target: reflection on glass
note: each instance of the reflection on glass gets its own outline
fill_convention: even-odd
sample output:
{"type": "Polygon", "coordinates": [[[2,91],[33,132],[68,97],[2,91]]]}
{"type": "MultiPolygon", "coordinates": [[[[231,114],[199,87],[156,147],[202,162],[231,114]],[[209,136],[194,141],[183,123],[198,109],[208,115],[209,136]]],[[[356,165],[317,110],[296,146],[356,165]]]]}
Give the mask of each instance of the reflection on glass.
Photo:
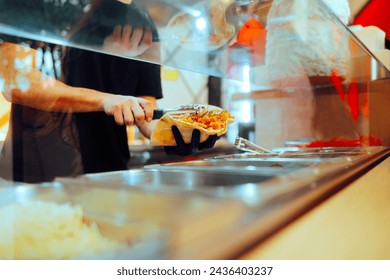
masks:
{"type": "Polygon", "coordinates": [[[231,0],[191,1],[123,1],[131,4],[126,4],[116,0],[103,0],[99,9],[92,11],[91,6],[95,0],[62,1],[50,0],[31,1],[9,0],[1,0],[7,11],[0,16],[0,25],[3,33],[65,45],[70,45],[130,57],[170,66],[233,79],[241,80],[241,76],[229,70],[238,62],[233,59],[236,46],[248,48],[248,53],[240,52],[241,56],[245,56],[252,62],[253,74],[252,83],[259,86],[268,86],[270,81],[280,82],[287,76],[292,80],[291,75],[300,76],[314,76],[319,82],[325,76],[324,84],[328,82],[327,78],[333,73],[343,76],[347,75],[350,53],[347,38],[352,36],[344,25],[348,23],[349,9],[346,0],[335,4],[331,1],[325,1],[326,6],[319,0],[309,5],[306,1],[297,0],[293,1],[235,1],[231,0]],[[118,25],[125,26],[150,27],[153,35],[153,40],[158,48],[152,48],[144,53],[133,53],[109,44],[107,37],[111,36],[118,25]],[[264,63],[269,67],[265,70],[260,69],[264,63]],[[258,78],[264,75],[268,78],[258,78]]]}

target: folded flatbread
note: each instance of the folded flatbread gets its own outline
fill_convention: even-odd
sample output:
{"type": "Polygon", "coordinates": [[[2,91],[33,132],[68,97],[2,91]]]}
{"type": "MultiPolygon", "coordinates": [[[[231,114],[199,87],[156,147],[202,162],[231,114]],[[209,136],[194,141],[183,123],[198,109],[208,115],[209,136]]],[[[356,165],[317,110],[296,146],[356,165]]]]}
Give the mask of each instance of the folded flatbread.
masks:
{"type": "Polygon", "coordinates": [[[176,142],[173,134],[171,128],[174,124],[179,129],[185,143],[189,144],[191,141],[192,133],[194,129],[198,129],[201,135],[200,142],[206,141],[210,135],[216,135],[220,136],[226,133],[228,124],[232,123],[234,121],[234,117],[227,111],[215,106],[210,105],[206,105],[208,111],[197,114],[192,114],[176,115],[167,113],[159,120],[153,132],[152,132],[150,144],[156,146],[176,146],[176,142]]]}

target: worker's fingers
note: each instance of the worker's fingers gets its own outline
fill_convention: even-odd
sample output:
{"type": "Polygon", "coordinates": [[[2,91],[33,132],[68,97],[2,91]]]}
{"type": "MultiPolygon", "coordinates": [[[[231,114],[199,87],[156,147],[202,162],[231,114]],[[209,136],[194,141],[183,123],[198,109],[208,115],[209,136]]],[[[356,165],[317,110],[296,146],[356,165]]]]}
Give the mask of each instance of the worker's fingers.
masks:
{"type": "Polygon", "coordinates": [[[152,42],[152,33],[149,27],[136,27],[129,25],[122,26],[118,25],[113,30],[112,34],[105,39],[104,42],[103,48],[108,51],[115,52],[119,52],[131,57],[137,56],[143,53],[151,46],[152,42]]]}
{"type": "Polygon", "coordinates": [[[120,42],[120,40],[122,36],[122,26],[118,25],[116,27],[115,25],[113,32],[111,36],[111,38],[113,41],[120,42]]]}
{"type": "Polygon", "coordinates": [[[127,48],[128,50],[134,52],[138,52],[138,49],[143,36],[143,34],[144,32],[142,27],[136,27],[132,29],[134,30],[133,31],[129,40],[128,39],[127,48]]]}
{"type": "Polygon", "coordinates": [[[151,121],[153,116],[153,110],[154,108],[153,103],[145,99],[139,98],[139,100],[138,101],[144,112],[146,122],[147,121],[151,121]]]}
{"type": "Polygon", "coordinates": [[[133,125],[134,123],[134,118],[132,110],[133,109],[129,106],[124,106],[122,110],[124,121],[125,124],[128,125],[133,125]]]}
{"type": "Polygon", "coordinates": [[[133,27],[129,25],[127,25],[123,27],[122,34],[120,42],[122,48],[125,49],[126,49],[128,45],[131,40],[133,31],[133,27]]]}
{"type": "Polygon", "coordinates": [[[146,99],[129,96],[115,95],[110,94],[103,102],[103,108],[106,114],[114,116],[115,120],[118,125],[124,125],[122,124],[130,125],[134,124],[141,125],[146,121],[151,121],[153,114],[153,109],[154,107],[152,102],[146,99]]]}
{"type": "Polygon", "coordinates": [[[153,38],[152,32],[150,28],[149,27],[145,27],[144,29],[143,36],[138,46],[138,51],[139,53],[143,53],[151,46],[153,38]]]}
{"type": "Polygon", "coordinates": [[[131,107],[134,118],[135,123],[138,125],[142,125],[144,123],[145,119],[145,113],[143,109],[139,104],[137,101],[132,107],[131,107]]]}
{"type": "Polygon", "coordinates": [[[122,110],[115,110],[113,113],[113,114],[115,121],[118,125],[122,125],[124,124],[124,120],[122,110]]]}

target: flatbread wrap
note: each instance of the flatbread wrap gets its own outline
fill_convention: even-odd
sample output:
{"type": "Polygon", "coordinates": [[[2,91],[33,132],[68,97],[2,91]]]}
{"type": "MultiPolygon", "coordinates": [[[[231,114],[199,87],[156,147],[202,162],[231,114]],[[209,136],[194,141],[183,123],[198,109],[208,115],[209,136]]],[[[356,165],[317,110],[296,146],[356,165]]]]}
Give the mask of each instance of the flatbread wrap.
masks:
{"type": "Polygon", "coordinates": [[[209,105],[205,105],[207,110],[197,114],[191,113],[178,115],[167,113],[158,121],[156,126],[152,133],[150,140],[150,144],[154,146],[176,146],[176,142],[171,129],[173,125],[177,126],[182,136],[185,143],[189,144],[191,141],[192,133],[194,129],[198,129],[200,132],[200,143],[206,141],[210,135],[215,135],[220,136],[226,133],[228,125],[234,121],[234,117],[227,111],[216,106],[209,105]]]}

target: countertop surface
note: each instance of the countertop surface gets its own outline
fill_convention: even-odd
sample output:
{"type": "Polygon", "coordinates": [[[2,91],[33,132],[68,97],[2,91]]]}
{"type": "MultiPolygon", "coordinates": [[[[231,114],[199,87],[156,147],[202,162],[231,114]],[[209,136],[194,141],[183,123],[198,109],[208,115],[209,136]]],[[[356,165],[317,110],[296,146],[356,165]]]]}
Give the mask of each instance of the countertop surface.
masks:
{"type": "Polygon", "coordinates": [[[390,156],[386,159],[340,191],[320,204],[261,243],[240,256],[240,259],[297,260],[376,260],[383,259],[390,260],[390,156]]]}
{"type": "Polygon", "coordinates": [[[145,145],[133,145],[129,147],[131,154],[131,159],[129,163],[129,168],[141,168],[146,165],[167,163],[174,162],[183,162],[191,160],[195,160],[229,154],[241,153],[242,151],[238,150],[235,146],[226,142],[226,140],[219,140],[216,144],[212,149],[203,150],[186,157],[175,155],[167,155],[164,151],[164,147],[145,145]]]}

